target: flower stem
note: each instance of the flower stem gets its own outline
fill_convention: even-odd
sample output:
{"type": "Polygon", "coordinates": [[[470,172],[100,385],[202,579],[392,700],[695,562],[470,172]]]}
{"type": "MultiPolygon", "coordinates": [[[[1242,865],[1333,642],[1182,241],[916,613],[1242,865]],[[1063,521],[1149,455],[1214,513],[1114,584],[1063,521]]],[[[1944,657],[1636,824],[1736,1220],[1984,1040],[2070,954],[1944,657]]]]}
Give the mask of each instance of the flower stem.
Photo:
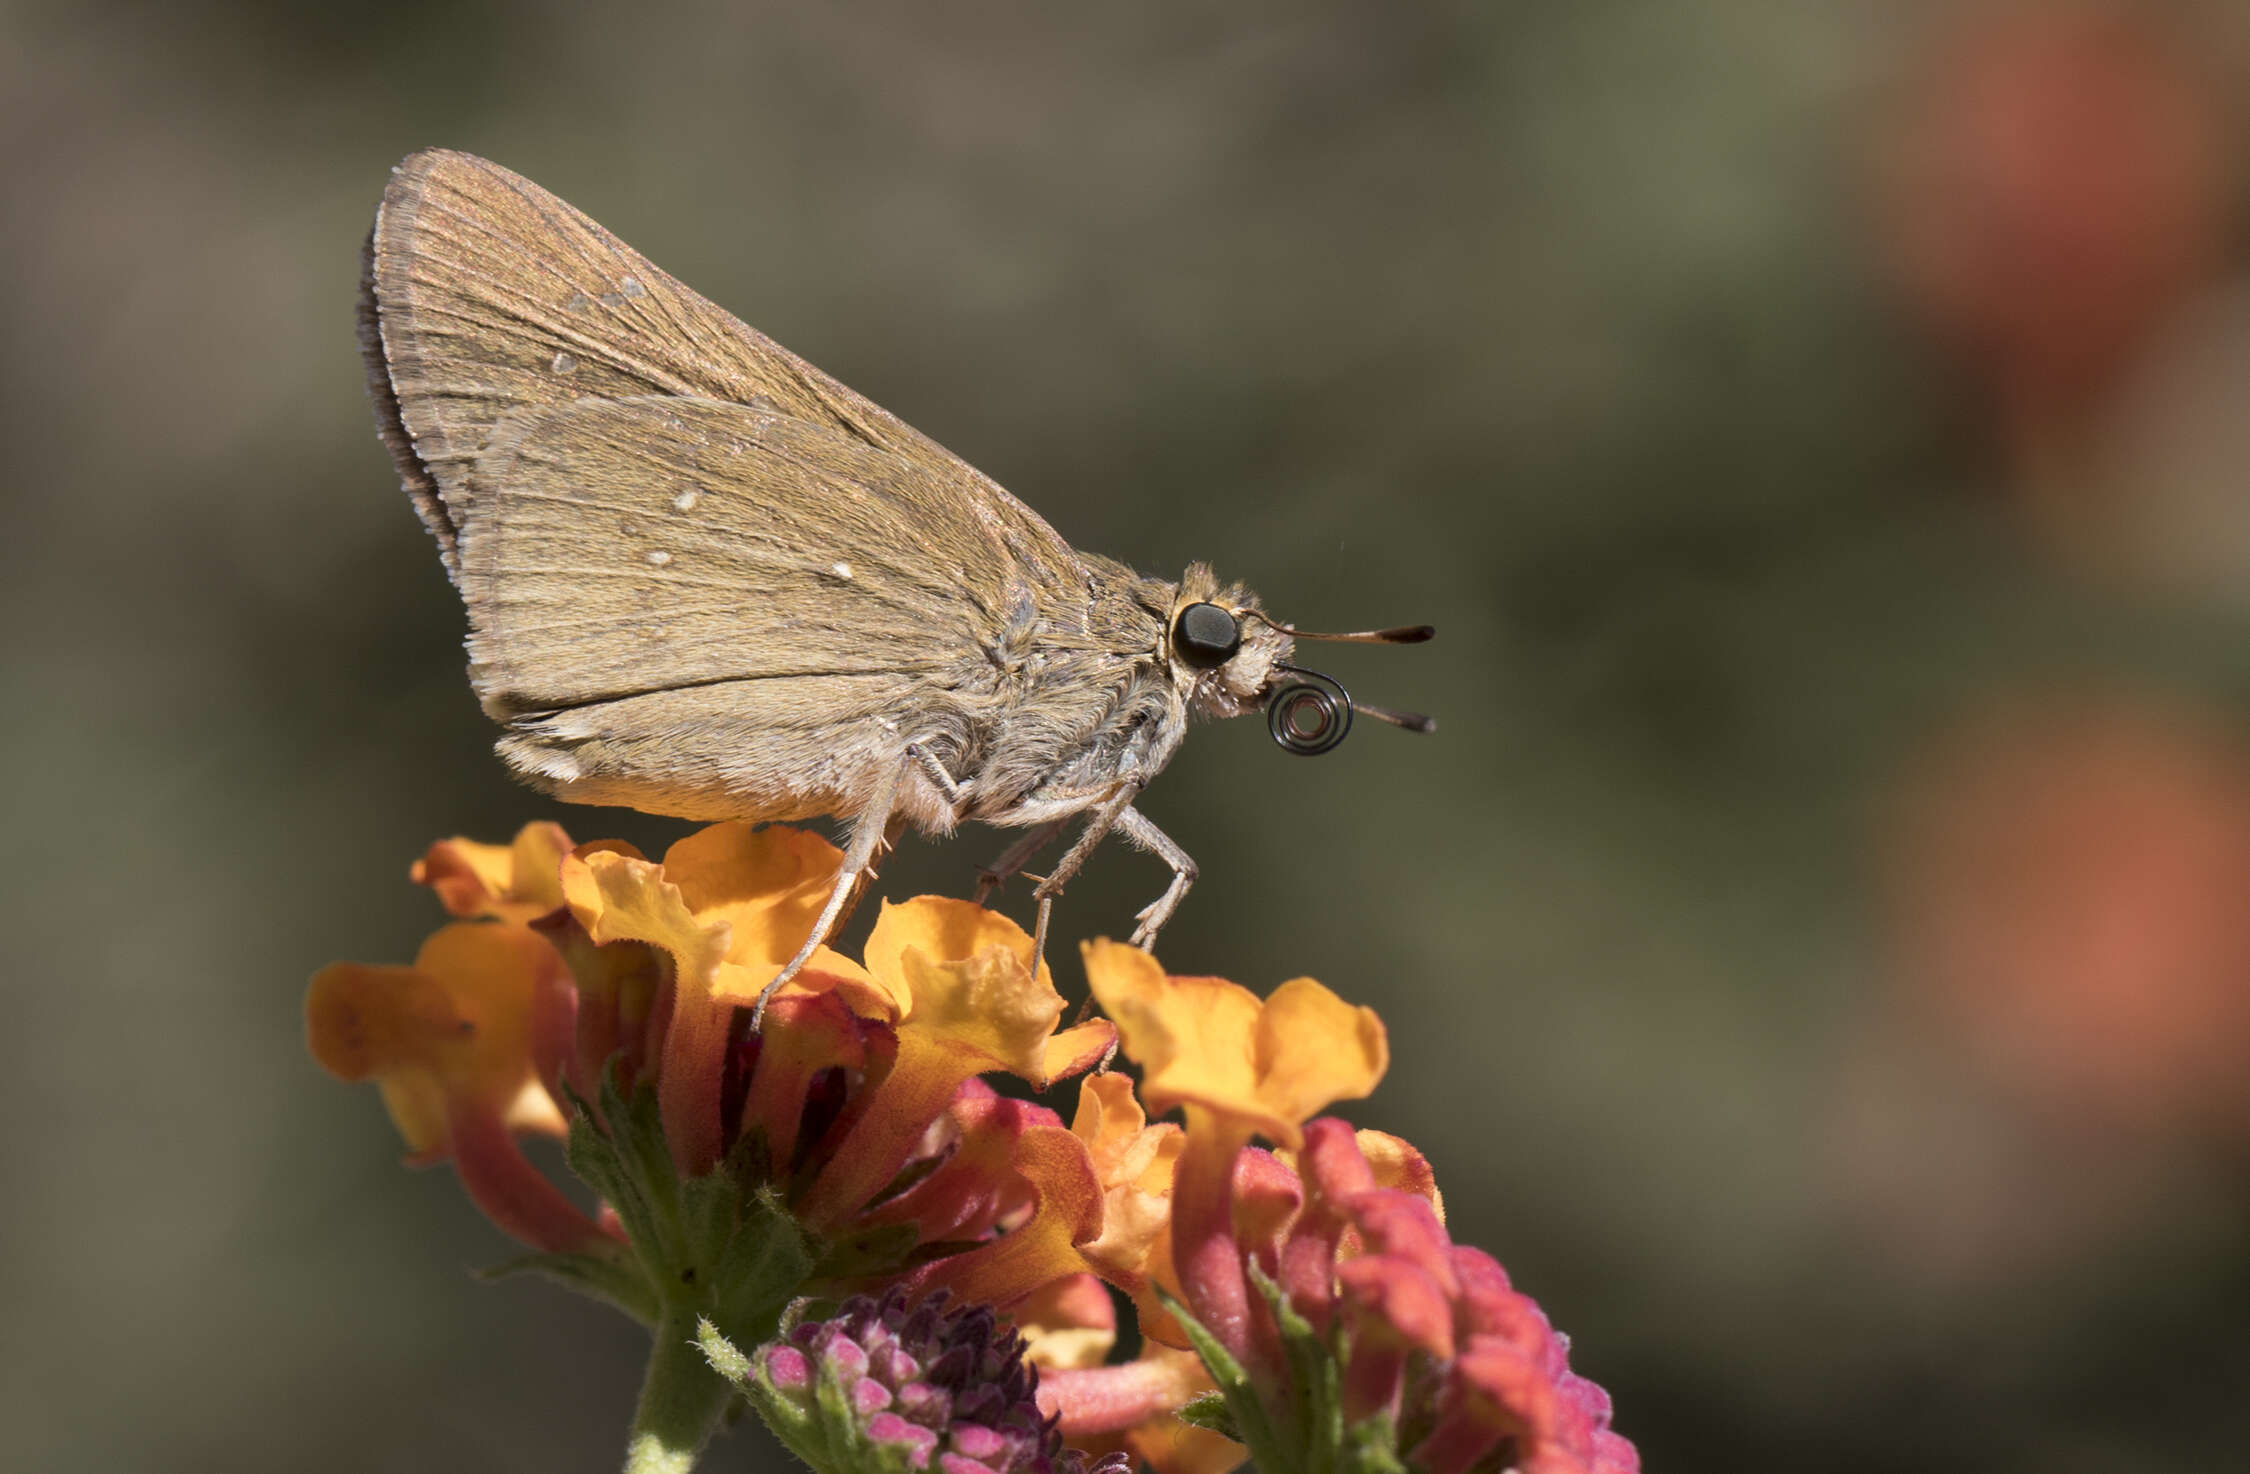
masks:
{"type": "Polygon", "coordinates": [[[624,1474],[687,1474],[716,1427],[735,1390],[712,1369],[696,1339],[696,1314],[686,1306],[666,1305],[655,1329],[654,1342],[631,1432],[624,1474]]]}

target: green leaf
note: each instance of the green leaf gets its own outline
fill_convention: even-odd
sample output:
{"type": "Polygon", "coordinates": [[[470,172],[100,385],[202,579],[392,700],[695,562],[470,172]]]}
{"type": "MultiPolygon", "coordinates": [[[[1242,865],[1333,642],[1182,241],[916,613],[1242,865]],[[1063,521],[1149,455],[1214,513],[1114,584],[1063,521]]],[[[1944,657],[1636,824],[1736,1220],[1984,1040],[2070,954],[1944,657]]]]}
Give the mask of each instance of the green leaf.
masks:
{"type": "Polygon", "coordinates": [[[569,1253],[528,1255],[475,1272],[480,1280],[491,1282],[526,1274],[538,1276],[614,1306],[645,1326],[653,1327],[660,1314],[656,1292],[630,1254],[621,1247],[613,1254],[569,1253]]]}
{"type": "MultiPolygon", "coordinates": [[[[683,1182],[678,1177],[665,1139],[657,1094],[647,1082],[626,1091],[615,1059],[604,1072],[598,1113],[575,1093],[567,1157],[574,1171],[615,1210],[641,1268],[630,1309],[642,1320],[673,1306],[707,1317],[725,1334],[750,1345],[770,1337],[782,1308],[799,1293],[824,1250],[794,1219],[775,1190],[747,1176],[747,1160],[732,1156],[713,1171],[683,1182]]],[[[617,1299],[617,1287],[596,1281],[605,1298],[617,1299]]]]}

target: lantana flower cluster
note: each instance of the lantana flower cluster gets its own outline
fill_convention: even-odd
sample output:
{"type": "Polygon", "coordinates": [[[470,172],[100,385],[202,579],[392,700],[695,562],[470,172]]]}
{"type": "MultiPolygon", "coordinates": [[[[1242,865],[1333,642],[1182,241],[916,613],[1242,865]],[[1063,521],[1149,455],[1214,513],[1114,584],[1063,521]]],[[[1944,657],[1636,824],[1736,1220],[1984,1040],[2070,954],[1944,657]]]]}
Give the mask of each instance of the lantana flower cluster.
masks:
{"type": "Polygon", "coordinates": [[[1063,1028],[1064,1002],[1021,927],[975,903],[928,897],[883,906],[857,962],[823,947],[750,1030],[750,1004],[812,928],[842,858],[824,839],[790,827],[727,823],[688,836],[655,862],[620,842],[575,845],[555,824],[529,825],[507,846],[441,841],[412,870],[452,915],[406,968],[336,964],[313,978],[306,1007],[313,1054],[338,1077],[374,1082],[415,1163],[449,1162],[480,1209],[530,1252],[515,1264],[604,1298],[652,1327],[655,1347],[629,1443],[628,1470],[686,1470],[730,1409],[744,1399],[820,1474],[941,1469],[946,1474],[1034,1474],[1146,1464],[1166,1474],[1223,1474],[1249,1457],[1270,1474],[1316,1469],[1615,1474],[1639,1468],[1632,1446],[1609,1430],[1607,1396],[1568,1370],[1564,1340],[1487,1254],[1450,1243],[1430,1165],[1407,1143],[1317,1113],[1370,1092],[1389,1064],[1381,1021],[1306,978],[1263,998],[1222,979],[1168,976],[1148,953],[1107,941],[1083,948],[1084,971],[1105,1017],[1063,1028]],[[572,1195],[525,1154],[526,1137],[557,1136],[588,1194],[572,1195]],[[1037,1094],[1078,1079],[1074,1114],[996,1092],[993,1075],[1014,1075],[1037,1094]],[[1120,1302],[1137,1321],[1138,1354],[1117,1360],[1120,1302]],[[1120,1051],[1141,1080],[1105,1066],[1120,1051]]]}

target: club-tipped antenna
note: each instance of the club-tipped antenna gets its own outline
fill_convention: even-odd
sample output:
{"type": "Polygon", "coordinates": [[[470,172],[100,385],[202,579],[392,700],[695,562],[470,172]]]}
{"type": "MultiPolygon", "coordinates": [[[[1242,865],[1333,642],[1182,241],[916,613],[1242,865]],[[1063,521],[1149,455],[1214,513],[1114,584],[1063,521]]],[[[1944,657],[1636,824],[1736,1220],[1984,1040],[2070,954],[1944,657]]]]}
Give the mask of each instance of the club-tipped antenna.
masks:
{"type": "Polygon", "coordinates": [[[1245,615],[1258,619],[1278,631],[1296,639],[1313,641],[1378,644],[1409,644],[1425,642],[1434,637],[1434,627],[1429,625],[1402,626],[1369,631],[1324,633],[1303,630],[1275,619],[1259,611],[1245,610],[1245,615]]]}

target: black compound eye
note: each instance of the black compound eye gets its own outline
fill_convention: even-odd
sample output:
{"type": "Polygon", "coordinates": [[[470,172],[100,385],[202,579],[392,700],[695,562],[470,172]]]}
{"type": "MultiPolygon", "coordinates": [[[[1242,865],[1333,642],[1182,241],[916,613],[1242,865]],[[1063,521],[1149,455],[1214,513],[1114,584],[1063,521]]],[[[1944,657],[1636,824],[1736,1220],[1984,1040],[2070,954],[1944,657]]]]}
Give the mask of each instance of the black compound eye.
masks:
{"type": "Polygon", "coordinates": [[[1175,622],[1172,641],[1176,657],[1184,664],[1199,669],[1211,669],[1224,664],[1239,651],[1242,641],[1240,625],[1233,615],[1220,606],[1207,602],[1197,602],[1182,609],[1175,622]]]}

